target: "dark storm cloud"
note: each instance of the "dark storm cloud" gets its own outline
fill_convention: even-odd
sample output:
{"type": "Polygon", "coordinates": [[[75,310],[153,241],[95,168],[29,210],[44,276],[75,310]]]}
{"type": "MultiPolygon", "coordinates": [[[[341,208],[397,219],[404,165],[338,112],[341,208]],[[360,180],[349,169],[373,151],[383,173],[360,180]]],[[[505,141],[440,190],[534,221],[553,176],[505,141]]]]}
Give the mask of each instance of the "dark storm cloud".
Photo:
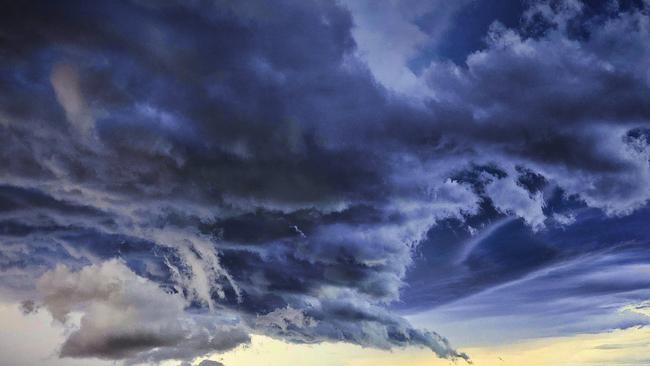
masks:
{"type": "Polygon", "coordinates": [[[407,308],[434,306],[521,276],[561,259],[563,252],[539,236],[574,222],[573,210],[591,207],[611,215],[629,214],[645,205],[650,195],[648,132],[648,9],[627,7],[625,12],[604,10],[593,15],[573,2],[533,3],[525,14],[521,31],[493,24],[484,49],[470,54],[464,64],[436,60],[423,70],[422,79],[431,94],[420,103],[375,80],[376,71],[359,59],[354,34],[355,19],[344,6],[324,1],[262,3],[121,1],[106,3],[34,1],[8,4],[0,16],[0,156],[4,163],[0,171],[0,263],[7,288],[32,295],[62,323],[71,311],[82,311],[82,321],[61,348],[61,356],[124,359],[132,363],[173,359],[188,360],[248,342],[250,333],[261,333],[295,342],[342,341],[382,348],[412,345],[429,348],[444,358],[468,358],[435,332],[416,329],[386,307],[401,299],[407,308]],[[414,290],[424,288],[407,276],[417,246],[440,241],[434,270],[450,274],[448,281],[426,283],[428,293],[401,292],[407,279],[414,290]],[[138,291],[156,297],[163,306],[154,310],[138,291]],[[460,249],[453,247],[455,236],[476,239],[460,249]],[[122,315],[125,305],[136,310],[122,315]],[[117,319],[106,325],[106,315],[117,319]]]}
{"type": "Polygon", "coordinates": [[[613,12],[587,17],[589,6],[572,2],[539,2],[532,5],[523,19],[524,24],[545,31],[531,36],[528,32],[508,29],[495,22],[486,38],[487,48],[472,54],[467,58],[465,67],[443,62],[433,64],[426,73],[430,84],[439,97],[430,107],[439,117],[439,122],[452,141],[473,142],[500,154],[501,164],[511,159],[531,168],[563,186],[571,194],[578,194],[590,204],[613,213],[629,212],[643,205],[649,198],[645,183],[637,185],[631,182],[647,180],[647,161],[643,154],[632,153],[625,141],[627,131],[647,123],[649,111],[647,107],[650,96],[648,81],[646,11],[613,12]],[[579,20],[583,34],[577,36],[571,29],[579,20]]]}
{"type": "MultiPolygon", "coordinates": [[[[3,84],[8,88],[3,101],[3,153],[13,162],[2,171],[7,193],[5,244],[7,256],[34,254],[46,247],[52,252],[40,266],[28,261],[22,267],[36,276],[58,261],[86,271],[106,271],[105,260],[118,257],[141,275],[185,295],[191,307],[209,308],[211,312],[236,311],[234,322],[255,331],[304,342],[339,340],[377,347],[416,345],[427,347],[445,357],[464,357],[437,334],[413,329],[409,324],[381,309],[381,302],[397,298],[401,278],[409,261],[409,248],[437,218],[472,209],[469,190],[451,181],[427,194],[440,194],[440,212],[422,207],[409,214],[383,196],[395,189],[384,182],[391,161],[384,160],[386,144],[362,140],[402,130],[389,124],[403,118],[423,123],[424,114],[388,97],[363,65],[352,56],[351,17],[344,9],[325,2],[280,4],[272,7],[262,4],[169,4],[120,2],[115,4],[35,3],[11,4],[3,16],[3,84]],[[318,325],[305,328],[292,326],[278,334],[271,323],[256,323],[257,315],[267,315],[291,305],[318,325]],[[29,108],[24,93],[43,102],[43,108],[29,108]],[[372,214],[363,219],[354,212],[372,214]]],[[[64,294],[70,307],[85,309],[79,330],[69,336],[61,350],[61,356],[155,361],[167,358],[189,359],[246,342],[247,337],[224,335],[229,345],[213,344],[222,330],[206,329],[207,335],[188,333],[182,325],[136,331],[102,323],[97,303],[104,302],[117,314],[122,303],[87,293],[85,287],[64,294]]],[[[40,282],[54,276],[54,282],[40,291],[53,291],[63,279],[45,271],[40,282]]],[[[131,322],[150,317],[142,307],[131,322]]],[[[51,298],[45,295],[45,307],[56,315],[51,298]]],[[[403,131],[404,138],[414,138],[417,133],[403,131]]]]}

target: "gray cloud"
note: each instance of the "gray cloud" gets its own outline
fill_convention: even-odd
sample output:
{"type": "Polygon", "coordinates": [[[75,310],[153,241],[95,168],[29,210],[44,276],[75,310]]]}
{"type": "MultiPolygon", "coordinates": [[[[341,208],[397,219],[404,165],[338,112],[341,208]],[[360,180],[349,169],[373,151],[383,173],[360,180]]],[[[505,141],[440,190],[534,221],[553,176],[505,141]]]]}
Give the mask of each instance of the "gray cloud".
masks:
{"type": "Polygon", "coordinates": [[[217,361],[209,360],[203,360],[197,365],[200,366],[224,366],[223,364],[217,361]]]}
{"type": "Polygon", "coordinates": [[[649,198],[646,183],[648,178],[647,147],[633,152],[625,141],[627,132],[647,124],[649,112],[645,107],[650,93],[647,76],[647,30],[643,25],[648,16],[642,11],[616,13],[592,22],[585,21],[583,31],[589,33],[585,40],[573,34],[567,24],[578,22],[582,14],[581,7],[551,6],[543,2],[530,10],[526,21],[527,27],[535,27],[540,20],[536,15],[543,9],[543,19],[555,25],[536,37],[528,37],[525,32],[506,28],[497,24],[491,28],[486,49],[473,53],[467,58],[466,67],[445,63],[433,63],[426,72],[431,87],[439,92],[431,109],[440,116],[440,124],[451,133],[451,139],[465,144],[469,140],[499,155],[495,160],[510,161],[532,168],[573,194],[578,194],[590,205],[614,213],[628,213],[644,205],[649,198]]]}
{"type": "Polygon", "coordinates": [[[43,305],[59,322],[69,322],[68,315],[74,311],[83,313],[78,328],[67,337],[60,351],[61,357],[95,357],[107,359],[131,359],[130,363],[153,362],[168,359],[192,359],[212,352],[229,350],[250,340],[246,331],[239,327],[230,325],[224,319],[219,325],[219,316],[215,315],[208,320],[185,313],[186,302],[179,294],[166,293],[156,284],[136,275],[120,261],[112,260],[98,265],[88,266],[75,273],[64,266],[58,266],[53,270],[45,273],[38,281],[38,292],[42,297],[43,305]]]}

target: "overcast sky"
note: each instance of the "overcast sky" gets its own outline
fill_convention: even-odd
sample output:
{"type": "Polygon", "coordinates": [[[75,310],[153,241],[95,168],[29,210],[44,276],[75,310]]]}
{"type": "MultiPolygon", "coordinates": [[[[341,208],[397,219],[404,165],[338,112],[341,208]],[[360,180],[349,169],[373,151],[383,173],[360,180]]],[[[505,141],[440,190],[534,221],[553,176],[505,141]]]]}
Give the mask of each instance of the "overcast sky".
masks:
{"type": "Polygon", "coordinates": [[[0,10],[0,357],[4,366],[49,365],[170,365],[174,366],[319,365],[416,365],[472,362],[478,365],[648,365],[650,354],[646,325],[650,324],[650,5],[645,0],[442,0],[240,1],[216,0],[44,1],[5,1],[0,10]]]}

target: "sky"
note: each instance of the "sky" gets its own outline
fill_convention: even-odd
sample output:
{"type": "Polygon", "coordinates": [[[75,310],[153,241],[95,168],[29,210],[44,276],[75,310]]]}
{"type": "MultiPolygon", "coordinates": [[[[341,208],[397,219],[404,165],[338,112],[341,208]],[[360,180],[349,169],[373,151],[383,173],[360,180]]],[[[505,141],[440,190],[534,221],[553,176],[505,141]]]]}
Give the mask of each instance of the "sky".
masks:
{"type": "Polygon", "coordinates": [[[50,1],[4,1],[0,13],[0,359],[3,366],[207,366],[342,365],[613,366],[650,364],[650,39],[650,3],[646,0],[273,0],[182,0],[50,1]]]}

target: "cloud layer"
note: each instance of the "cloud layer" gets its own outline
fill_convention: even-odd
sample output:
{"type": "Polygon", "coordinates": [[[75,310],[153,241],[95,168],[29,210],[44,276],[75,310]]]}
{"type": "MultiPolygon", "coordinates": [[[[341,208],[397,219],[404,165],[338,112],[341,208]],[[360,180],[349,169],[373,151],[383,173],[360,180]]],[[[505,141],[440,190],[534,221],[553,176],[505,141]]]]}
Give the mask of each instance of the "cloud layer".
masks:
{"type": "MultiPolygon", "coordinates": [[[[0,260],[4,298],[15,300],[33,299],[61,322],[70,323],[72,314],[81,314],[80,322],[61,347],[62,357],[96,357],[133,363],[191,359],[247,343],[252,332],[301,343],[340,341],[372,347],[421,346],[447,358],[469,358],[435,332],[414,327],[391,308],[429,308],[476,292],[489,284],[474,280],[473,266],[493,267],[480,261],[480,244],[500,225],[516,224],[535,240],[573,225],[581,211],[596,212],[606,219],[638,214],[650,198],[650,97],[650,18],[645,4],[596,8],[574,1],[533,1],[522,15],[518,29],[492,23],[482,49],[469,51],[465,63],[434,59],[415,74],[408,66],[426,40],[410,43],[383,67],[381,41],[370,37],[378,19],[392,19],[399,31],[424,37],[445,34],[450,27],[417,30],[417,20],[435,10],[428,6],[365,13],[363,5],[326,2],[176,2],[124,1],[105,3],[35,1],[10,4],[0,17],[0,88],[0,160],[0,260]],[[423,242],[445,249],[446,225],[455,225],[464,240],[479,233],[474,243],[449,249],[446,263],[427,262],[428,270],[448,273],[452,281],[430,281],[412,271],[423,242]]],[[[525,263],[507,276],[521,276],[532,269],[525,263]]],[[[445,8],[446,22],[452,22],[459,9],[445,8]]]]}

